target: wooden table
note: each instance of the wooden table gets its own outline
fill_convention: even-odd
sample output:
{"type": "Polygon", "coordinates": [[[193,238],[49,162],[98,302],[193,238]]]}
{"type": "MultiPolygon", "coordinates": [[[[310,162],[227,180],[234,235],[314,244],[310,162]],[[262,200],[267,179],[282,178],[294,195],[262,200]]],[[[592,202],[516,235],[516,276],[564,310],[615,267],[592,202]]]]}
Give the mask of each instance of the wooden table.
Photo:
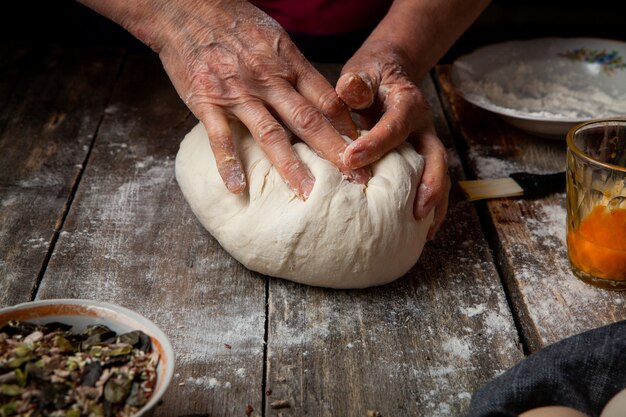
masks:
{"type": "MultiPolygon", "coordinates": [[[[339,291],[304,286],[250,272],[233,260],[201,226],[187,205],[174,178],[174,159],[181,139],[197,121],[180,100],[154,55],[117,50],[0,46],[0,307],[43,298],[88,298],[116,303],[134,309],[156,322],[171,339],[177,355],[177,374],[155,416],[202,414],[213,416],[368,416],[377,411],[383,416],[461,416],[467,409],[472,393],[480,386],[541,347],[587,329],[624,319],[624,294],[595,289],[576,280],[569,271],[564,244],[564,194],[531,201],[513,199],[466,203],[455,183],[460,178],[498,176],[517,170],[553,171],[564,168],[564,142],[533,138],[459,99],[450,86],[447,66],[438,67],[421,85],[434,111],[439,135],[448,147],[453,188],[447,221],[435,240],[428,244],[419,262],[406,276],[387,286],[365,290],[339,291]],[[272,408],[276,400],[287,400],[289,408],[272,408]]],[[[321,69],[336,75],[336,65],[321,69]]]]}

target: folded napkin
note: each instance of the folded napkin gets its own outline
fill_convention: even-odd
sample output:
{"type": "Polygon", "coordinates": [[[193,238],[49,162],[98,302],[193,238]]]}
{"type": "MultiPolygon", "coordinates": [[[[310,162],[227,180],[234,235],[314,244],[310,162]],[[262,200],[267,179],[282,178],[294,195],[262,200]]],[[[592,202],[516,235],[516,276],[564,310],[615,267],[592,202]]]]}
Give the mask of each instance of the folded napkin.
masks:
{"type": "Polygon", "coordinates": [[[472,398],[469,411],[466,417],[515,417],[524,411],[543,406],[560,405],[576,409],[593,417],[599,415],[607,402],[617,393],[626,387],[626,321],[621,321],[573,336],[548,346],[529,356],[507,371],[491,380],[477,391],[472,398]]]}

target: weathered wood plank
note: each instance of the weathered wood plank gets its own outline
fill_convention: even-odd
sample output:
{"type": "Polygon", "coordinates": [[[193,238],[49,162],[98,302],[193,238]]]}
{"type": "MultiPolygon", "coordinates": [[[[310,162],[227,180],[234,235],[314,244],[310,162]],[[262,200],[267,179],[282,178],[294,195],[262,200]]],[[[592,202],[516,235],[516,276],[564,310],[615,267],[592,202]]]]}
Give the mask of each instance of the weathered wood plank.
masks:
{"type": "Polygon", "coordinates": [[[73,187],[80,173],[122,61],[122,51],[102,49],[96,51],[72,48],[39,49],[26,46],[3,45],[0,49],[0,160],[0,306],[12,305],[29,300],[52,244],[56,238],[73,187]]]}
{"type": "MultiPolygon", "coordinates": [[[[559,193],[545,198],[532,200],[516,199],[501,199],[478,204],[491,223],[495,252],[530,351],[535,351],[546,345],[580,332],[626,318],[624,306],[625,294],[598,289],[582,283],[571,272],[567,258],[565,234],[566,225],[565,194],[559,193]]],[[[478,178],[503,177],[515,171],[554,172],[565,168],[565,140],[551,140],[534,137],[507,124],[492,114],[470,105],[455,92],[449,77],[449,66],[438,68],[438,80],[443,89],[449,113],[467,147],[468,165],[478,178]]]]}
{"type": "Polygon", "coordinates": [[[156,416],[172,416],[193,413],[207,413],[214,416],[244,416],[248,403],[256,410],[261,410],[265,298],[265,279],[246,270],[221,249],[196,220],[180,192],[174,176],[174,160],[180,142],[187,131],[197,122],[181,101],[166,76],[155,55],[129,55],[108,107],[77,194],[36,298],[69,297],[90,298],[117,303],[142,313],[160,326],[171,339],[177,356],[176,376],[162,406],[157,409],[156,416]]]}
{"type": "MultiPolygon", "coordinates": [[[[359,291],[335,291],[303,286],[276,279],[270,280],[268,343],[268,388],[271,392],[266,403],[265,416],[303,416],[366,416],[368,410],[378,411],[384,416],[459,416],[466,411],[471,395],[482,383],[508,368],[523,357],[518,345],[518,337],[492,257],[472,206],[460,198],[459,191],[454,189],[448,219],[435,240],[428,243],[418,264],[403,278],[387,286],[359,291]],[[279,400],[289,401],[290,408],[274,409],[270,404],[279,400]]],[[[445,143],[452,143],[431,81],[427,80],[422,86],[433,106],[439,132],[445,143]]],[[[461,166],[454,150],[449,148],[452,179],[463,178],[461,166]]]]}

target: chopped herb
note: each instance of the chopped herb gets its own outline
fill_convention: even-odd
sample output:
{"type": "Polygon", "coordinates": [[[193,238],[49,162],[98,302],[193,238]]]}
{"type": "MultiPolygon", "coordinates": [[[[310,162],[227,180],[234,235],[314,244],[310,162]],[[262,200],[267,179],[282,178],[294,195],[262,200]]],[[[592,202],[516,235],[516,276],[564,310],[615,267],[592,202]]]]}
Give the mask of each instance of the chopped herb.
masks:
{"type": "Polygon", "coordinates": [[[137,413],[148,401],[153,392],[156,382],[156,369],[159,359],[158,353],[152,350],[150,338],[142,331],[133,331],[119,335],[104,325],[89,325],[84,332],[77,334],[71,332],[71,326],[61,323],[50,323],[42,325],[20,321],[10,321],[0,327],[0,417],[48,415],[52,417],[128,417],[137,413]]]}

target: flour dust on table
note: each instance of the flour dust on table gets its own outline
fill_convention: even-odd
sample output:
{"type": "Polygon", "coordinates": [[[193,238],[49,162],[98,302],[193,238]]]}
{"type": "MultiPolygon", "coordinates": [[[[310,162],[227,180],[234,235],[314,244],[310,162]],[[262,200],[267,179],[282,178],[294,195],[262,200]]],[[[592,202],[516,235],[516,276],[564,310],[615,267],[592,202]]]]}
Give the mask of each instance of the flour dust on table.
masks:
{"type": "Polygon", "coordinates": [[[238,124],[232,126],[234,139],[248,179],[248,189],[242,194],[236,195],[227,190],[218,172],[206,130],[200,122],[184,138],[176,158],[176,178],[185,198],[201,223],[231,255],[248,268],[266,275],[283,278],[309,285],[336,288],[364,288],[388,283],[404,275],[420,257],[433,216],[432,212],[419,222],[413,215],[414,200],[424,167],[423,158],[405,143],[372,165],[372,177],[367,185],[350,182],[334,165],[320,157],[304,143],[296,143],[293,148],[315,177],[314,188],[306,201],[298,199],[287,186],[264,153],[244,127],[238,124]]]}

